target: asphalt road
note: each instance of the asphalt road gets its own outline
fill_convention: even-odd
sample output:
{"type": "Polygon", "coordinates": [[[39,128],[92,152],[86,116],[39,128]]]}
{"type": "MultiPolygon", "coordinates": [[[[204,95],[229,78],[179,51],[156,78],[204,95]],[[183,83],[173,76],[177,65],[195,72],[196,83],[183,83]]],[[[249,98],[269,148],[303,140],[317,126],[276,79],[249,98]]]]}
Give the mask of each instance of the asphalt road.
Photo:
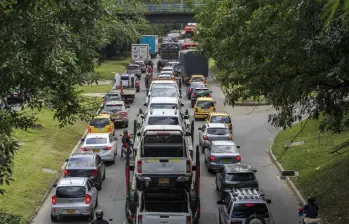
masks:
{"type": "MultiPolygon", "coordinates": [[[[277,133],[277,129],[271,126],[267,122],[268,114],[271,113],[271,106],[249,107],[233,107],[223,105],[224,100],[224,96],[220,88],[212,77],[208,77],[208,86],[213,92],[213,96],[217,103],[217,111],[227,111],[232,117],[234,132],[234,141],[241,146],[240,151],[242,158],[242,162],[250,164],[258,171],[256,175],[261,187],[266,194],[268,198],[272,200],[271,209],[276,224],[291,224],[298,223],[299,219],[297,215],[298,203],[291,191],[285,183],[277,178],[279,174],[276,167],[272,164],[267,151],[273,136],[277,133]]],[[[103,184],[103,188],[99,193],[99,208],[103,210],[106,219],[114,219],[109,223],[118,224],[126,223],[124,211],[125,201],[125,176],[124,172],[125,158],[120,158],[120,153],[118,153],[118,158],[115,164],[107,166],[106,174],[106,178],[103,184]]],[[[200,224],[213,224],[218,223],[218,212],[216,202],[219,198],[215,188],[214,175],[207,172],[204,162],[203,154],[201,154],[201,213],[200,224]]],[[[139,108],[143,108],[143,104],[145,100],[145,96],[143,74],[141,84],[141,90],[137,95],[135,101],[129,110],[129,131],[132,131],[132,123],[135,118],[139,108]]],[[[32,223],[39,224],[50,224],[50,212],[51,198],[54,188],[38,212],[32,223]]],[[[190,107],[190,102],[185,96],[186,87],[183,87],[183,96],[182,100],[186,108],[189,108],[190,115],[193,115],[193,111],[190,107]]],[[[86,221],[78,219],[61,220],[57,223],[73,224],[80,223],[87,223],[86,221]]],[[[196,132],[198,127],[202,127],[204,121],[195,121],[195,128],[196,132]]],[[[195,146],[198,142],[198,134],[195,133],[195,146]]],[[[122,129],[118,129],[117,134],[121,133],[122,129]]]]}

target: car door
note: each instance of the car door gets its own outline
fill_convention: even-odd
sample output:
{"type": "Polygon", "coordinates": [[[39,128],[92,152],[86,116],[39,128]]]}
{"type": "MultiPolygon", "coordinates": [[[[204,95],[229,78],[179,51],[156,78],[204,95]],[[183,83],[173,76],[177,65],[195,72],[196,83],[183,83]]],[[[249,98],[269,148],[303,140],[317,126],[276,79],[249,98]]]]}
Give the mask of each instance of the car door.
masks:
{"type": "Polygon", "coordinates": [[[93,187],[93,185],[91,181],[91,180],[88,179],[87,182],[87,190],[90,195],[91,195],[93,203],[95,204],[95,203],[97,199],[97,191],[95,187],[93,187]]]}
{"type": "Polygon", "coordinates": [[[97,168],[99,172],[100,178],[102,178],[104,174],[104,164],[101,159],[99,155],[96,155],[95,162],[97,166],[97,168]]]}
{"type": "Polygon", "coordinates": [[[109,134],[109,142],[111,143],[112,149],[114,152],[114,154],[117,152],[117,150],[116,152],[117,148],[116,139],[111,135],[113,134],[109,134]]]}

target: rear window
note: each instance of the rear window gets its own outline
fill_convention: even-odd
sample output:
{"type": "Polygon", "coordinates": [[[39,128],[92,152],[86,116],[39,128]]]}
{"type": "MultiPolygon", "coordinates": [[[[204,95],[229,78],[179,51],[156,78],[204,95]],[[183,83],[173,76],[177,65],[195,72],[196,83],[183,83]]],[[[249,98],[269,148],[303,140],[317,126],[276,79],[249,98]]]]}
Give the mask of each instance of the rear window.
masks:
{"type": "Polygon", "coordinates": [[[125,80],[123,81],[128,80],[129,80],[129,77],[127,76],[121,76],[121,80],[125,80]]]}
{"type": "Polygon", "coordinates": [[[104,127],[108,125],[109,125],[109,119],[107,118],[93,118],[90,122],[89,126],[90,124],[90,126],[99,127],[104,127]]]}
{"type": "Polygon", "coordinates": [[[231,120],[229,116],[212,116],[211,121],[210,119],[210,123],[231,123],[231,120]]]}
{"type": "Polygon", "coordinates": [[[208,128],[207,131],[208,134],[215,135],[225,135],[229,133],[229,130],[226,128],[208,128]]]}
{"type": "Polygon", "coordinates": [[[57,187],[56,190],[56,197],[59,198],[80,198],[85,197],[85,187],[81,186],[65,186],[63,187],[57,187]]]}
{"type": "Polygon", "coordinates": [[[214,105],[213,101],[198,101],[197,103],[197,107],[199,107],[203,109],[208,109],[212,107],[214,107],[214,105]]]}
{"type": "Polygon", "coordinates": [[[177,95],[177,91],[175,89],[169,88],[156,88],[152,90],[151,95],[153,97],[176,97],[177,95]]]}
{"type": "Polygon", "coordinates": [[[230,173],[226,175],[226,180],[229,181],[253,181],[255,179],[253,174],[251,173],[230,173]]]}
{"type": "Polygon", "coordinates": [[[157,109],[176,109],[177,107],[177,105],[175,104],[152,104],[151,103],[150,108],[157,109]]]}
{"type": "Polygon", "coordinates": [[[140,68],[137,66],[128,66],[128,69],[133,70],[140,68]]]}
{"type": "Polygon", "coordinates": [[[182,136],[180,135],[146,135],[144,138],[144,143],[154,143],[154,144],[158,143],[173,144],[177,144],[182,143],[182,136]]]}
{"type": "Polygon", "coordinates": [[[123,109],[123,105],[105,105],[104,109],[102,110],[110,112],[118,111],[122,111],[123,109]]]}
{"type": "Polygon", "coordinates": [[[192,80],[192,82],[201,82],[205,81],[205,79],[201,77],[193,77],[192,80]]]}
{"type": "Polygon", "coordinates": [[[115,94],[107,94],[105,97],[105,99],[109,101],[116,100],[120,100],[121,98],[119,95],[115,94]]]}
{"type": "Polygon", "coordinates": [[[266,204],[258,203],[241,203],[237,204],[234,204],[233,210],[231,218],[246,218],[252,215],[256,215],[255,214],[263,216],[265,218],[269,218],[269,213],[266,204]]]}
{"type": "Polygon", "coordinates": [[[85,167],[89,168],[90,167],[94,167],[94,158],[90,156],[82,156],[78,157],[71,157],[68,162],[67,167],[70,168],[81,167],[85,167]]]}
{"type": "Polygon", "coordinates": [[[90,138],[86,139],[85,145],[86,144],[105,144],[109,141],[108,140],[107,138],[90,138]]]}
{"type": "Polygon", "coordinates": [[[148,125],[177,125],[179,124],[178,117],[174,117],[160,116],[159,117],[155,116],[150,116],[148,120],[148,125]]]}
{"type": "Polygon", "coordinates": [[[212,152],[219,153],[231,153],[236,151],[234,146],[230,145],[215,145],[212,150],[212,152]]]}
{"type": "Polygon", "coordinates": [[[199,83],[197,82],[193,83],[195,82],[191,83],[190,88],[201,88],[206,86],[202,83],[200,81],[199,83]]]}

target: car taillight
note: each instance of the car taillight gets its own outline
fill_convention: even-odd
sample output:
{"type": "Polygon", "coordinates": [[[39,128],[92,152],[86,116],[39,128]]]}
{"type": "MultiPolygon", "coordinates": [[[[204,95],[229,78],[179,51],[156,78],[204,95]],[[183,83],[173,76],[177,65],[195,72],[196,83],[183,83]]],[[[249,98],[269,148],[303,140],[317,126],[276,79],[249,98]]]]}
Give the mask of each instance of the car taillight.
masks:
{"type": "Polygon", "coordinates": [[[142,220],[143,222],[142,217],[143,219],[142,215],[138,215],[138,219],[137,217],[138,221],[138,224],[142,224],[142,220]]]}
{"type": "Polygon", "coordinates": [[[91,132],[92,131],[90,125],[88,128],[88,132],[91,132]]]}
{"type": "Polygon", "coordinates": [[[109,125],[108,132],[112,132],[112,127],[110,126],[109,125]]]}
{"type": "Polygon", "coordinates": [[[98,170],[94,170],[92,171],[91,172],[91,176],[98,176],[98,170]]]}
{"type": "Polygon", "coordinates": [[[208,136],[204,135],[203,138],[204,140],[208,140],[208,136]]]}
{"type": "Polygon", "coordinates": [[[186,219],[186,224],[191,224],[191,216],[187,216],[186,219]]]}
{"type": "Polygon", "coordinates": [[[56,205],[56,195],[53,195],[51,199],[52,203],[52,204],[56,205]]]}
{"type": "Polygon", "coordinates": [[[69,170],[64,170],[64,175],[68,175],[66,176],[70,175],[70,174],[69,170]]]}
{"type": "Polygon", "coordinates": [[[231,140],[232,138],[231,134],[230,136],[229,134],[228,139],[231,140]]]}
{"type": "Polygon", "coordinates": [[[89,204],[91,201],[91,196],[88,194],[86,194],[85,197],[85,204],[89,204]]]}
{"type": "Polygon", "coordinates": [[[241,156],[239,154],[237,157],[236,155],[236,160],[239,161],[241,161],[241,156]]]}
{"type": "Polygon", "coordinates": [[[210,156],[210,161],[214,161],[215,160],[215,156],[211,155],[213,156],[210,156]]]}
{"type": "Polygon", "coordinates": [[[104,149],[107,150],[112,150],[112,147],[110,146],[108,146],[104,149]]]}
{"type": "Polygon", "coordinates": [[[121,112],[121,114],[120,112],[121,116],[126,117],[127,116],[127,112],[121,112]]]}
{"type": "Polygon", "coordinates": [[[142,173],[142,160],[138,160],[137,163],[137,171],[138,173],[142,173]]]}
{"type": "Polygon", "coordinates": [[[192,169],[191,163],[190,159],[187,159],[186,164],[187,165],[186,169],[187,167],[186,171],[187,173],[191,173],[192,169]]]}
{"type": "Polygon", "coordinates": [[[84,147],[80,149],[82,150],[80,151],[85,151],[83,152],[88,151],[88,149],[84,147]]]}

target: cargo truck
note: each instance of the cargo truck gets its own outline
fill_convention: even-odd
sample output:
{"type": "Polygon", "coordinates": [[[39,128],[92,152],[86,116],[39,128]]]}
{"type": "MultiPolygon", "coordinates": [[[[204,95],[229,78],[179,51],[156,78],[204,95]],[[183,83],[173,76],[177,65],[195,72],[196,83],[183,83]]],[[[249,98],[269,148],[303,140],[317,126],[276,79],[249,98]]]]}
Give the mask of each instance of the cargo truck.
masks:
{"type": "Polygon", "coordinates": [[[131,56],[132,62],[138,61],[142,61],[146,62],[149,61],[149,45],[147,44],[132,44],[131,47],[131,56]]]}
{"type": "Polygon", "coordinates": [[[192,75],[203,75],[204,77],[208,77],[209,72],[209,68],[208,57],[203,51],[193,50],[184,50],[180,52],[180,54],[181,76],[183,81],[186,85],[189,84],[189,81],[192,75]]]}
{"type": "Polygon", "coordinates": [[[142,35],[140,39],[140,44],[148,44],[149,46],[149,53],[152,59],[157,57],[158,51],[158,36],[156,35],[142,35]]]}
{"type": "Polygon", "coordinates": [[[180,45],[178,43],[174,43],[170,42],[172,43],[162,43],[160,46],[159,53],[160,51],[160,56],[162,60],[178,60],[179,58],[180,45]]]}

